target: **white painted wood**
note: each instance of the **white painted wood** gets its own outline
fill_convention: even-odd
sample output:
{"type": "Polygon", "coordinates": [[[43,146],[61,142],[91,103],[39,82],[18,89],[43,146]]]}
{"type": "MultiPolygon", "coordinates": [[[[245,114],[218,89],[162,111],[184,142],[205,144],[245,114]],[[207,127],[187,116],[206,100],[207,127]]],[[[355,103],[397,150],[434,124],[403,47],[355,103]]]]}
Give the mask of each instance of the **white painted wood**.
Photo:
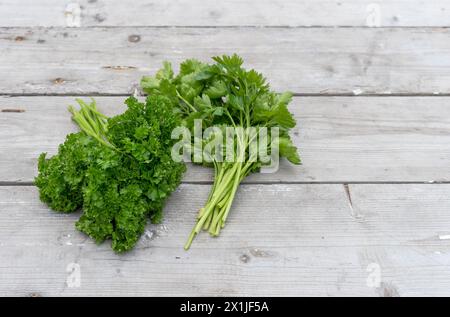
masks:
{"type": "Polygon", "coordinates": [[[351,208],[343,185],[245,185],[240,188],[227,225],[220,237],[212,239],[206,234],[200,235],[195,241],[191,250],[187,252],[181,249],[193,224],[197,209],[205,202],[209,185],[182,185],[166,204],[166,219],[162,225],[148,226],[146,235],[140,241],[136,249],[125,255],[114,255],[107,242],[98,246],[74,229],[74,223],[80,214],[64,215],[54,213],[38,201],[38,193],[34,187],[0,187],[0,295],[83,296],[125,295],[130,296],[158,295],[175,296],[219,295],[244,296],[351,296],[450,296],[450,241],[438,238],[450,234],[450,185],[350,185],[349,190],[353,204],[351,208]],[[68,287],[66,282],[70,274],[65,270],[74,263],[80,267],[81,284],[79,288],[68,287]],[[368,287],[367,281],[374,267],[380,269],[380,287],[368,287]]]}
{"type": "Polygon", "coordinates": [[[417,0],[314,0],[211,0],[206,1],[196,0],[134,0],[131,6],[127,1],[114,0],[2,0],[0,7],[0,26],[70,26],[73,10],[73,3],[80,6],[81,26],[194,26],[358,26],[450,26],[449,18],[450,4],[449,0],[435,0],[431,1],[417,0]]]}
{"type": "Polygon", "coordinates": [[[429,29],[416,28],[402,29],[305,28],[205,28],[96,28],[92,29],[0,28],[0,94],[126,94],[134,91],[142,75],[154,74],[164,60],[168,60],[177,65],[187,58],[198,58],[207,62],[213,55],[238,53],[244,58],[247,67],[252,67],[265,74],[275,90],[290,90],[296,93],[311,94],[421,94],[450,93],[450,29],[445,28],[429,29]]]}
{"type": "MultiPolygon", "coordinates": [[[[290,108],[299,124],[292,132],[293,142],[298,146],[304,162],[303,166],[294,166],[284,161],[276,174],[252,175],[246,180],[250,182],[409,182],[450,181],[450,110],[447,97],[295,97],[290,108]]],[[[37,171],[37,157],[42,152],[55,153],[59,144],[63,142],[68,133],[77,131],[76,125],[71,122],[70,115],[66,109],[69,104],[74,104],[74,97],[0,97],[0,111],[7,109],[17,109],[25,112],[0,112],[0,182],[31,182],[37,171]]],[[[96,97],[100,109],[109,115],[120,113],[126,108],[121,104],[126,97],[96,97]]],[[[191,182],[200,182],[211,181],[211,169],[191,165],[184,180],[191,182]]]]}
{"type": "MultiPolygon", "coordinates": [[[[190,56],[207,61],[213,55],[236,52],[243,56],[247,65],[263,72],[276,90],[291,90],[298,94],[316,94],[322,97],[296,97],[291,108],[300,125],[293,131],[293,140],[300,148],[304,165],[297,168],[283,162],[278,174],[252,175],[240,188],[227,226],[219,238],[213,239],[205,234],[198,237],[190,251],[185,253],[182,247],[194,223],[195,215],[206,199],[211,178],[211,170],[190,165],[185,181],[167,203],[165,222],[161,225],[150,225],[134,251],[120,256],[113,253],[107,243],[98,246],[73,228],[79,214],[63,215],[54,213],[39,202],[36,187],[3,186],[31,182],[36,174],[36,159],[40,152],[54,153],[66,134],[77,130],[65,108],[75,97],[0,97],[0,296],[144,295],[189,296],[229,295],[234,296],[450,296],[450,184],[444,184],[341,184],[351,182],[450,182],[450,118],[449,97],[417,97],[423,95],[450,94],[450,34],[449,25],[450,0],[394,0],[304,0],[219,1],[181,0],[167,1],[137,0],[130,3],[117,0],[2,0],[0,4],[0,94],[66,95],[129,94],[135,90],[142,75],[154,73],[165,59],[177,64],[190,56]],[[80,267],[81,287],[67,285],[71,269],[80,267]],[[360,95],[386,95],[382,97],[330,97],[339,94],[360,95]],[[392,94],[403,94],[409,97],[385,97],[392,94]],[[375,272],[379,269],[381,274],[378,286],[375,272]],[[338,184],[291,184],[319,182],[338,184]],[[364,28],[377,26],[398,28],[364,28]]],[[[97,97],[99,108],[110,115],[123,111],[122,97],[97,97]]]]}

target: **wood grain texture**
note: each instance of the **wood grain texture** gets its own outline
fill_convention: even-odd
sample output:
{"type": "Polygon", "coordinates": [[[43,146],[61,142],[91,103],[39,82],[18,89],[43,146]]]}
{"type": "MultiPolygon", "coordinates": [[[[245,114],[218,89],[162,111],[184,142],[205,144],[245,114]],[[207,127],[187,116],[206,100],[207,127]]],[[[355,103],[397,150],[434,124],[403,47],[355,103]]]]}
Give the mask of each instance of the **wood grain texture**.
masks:
{"type": "Polygon", "coordinates": [[[362,26],[373,25],[371,16],[379,16],[379,26],[450,26],[448,15],[450,10],[450,2],[446,0],[425,1],[421,0],[339,0],[261,0],[257,1],[245,0],[228,0],[224,1],[214,0],[203,1],[197,0],[134,0],[132,5],[120,0],[84,0],[72,1],[50,0],[3,0],[0,6],[0,26],[69,26],[74,12],[74,4],[79,4],[80,26],[237,26],[362,26]],[[378,5],[377,9],[372,8],[374,4],[378,5]]]}
{"type": "Polygon", "coordinates": [[[34,187],[0,187],[0,295],[31,295],[98,296],[117,295],[138,296],[150,295],[189,296],[215,295],[234,296],[350,296],[450,296],[450,240],[442,239],[450,233],[450,185],[350,185],[351,207],[343,185],[245,185],[240,188],[227,226],[216,240],[203,233],[196,239],[191,250],[185,253],[182,246],[193,224],[196,211],[206,199],[209,185],[182,185],[167,202],[165,222],[161,225],[148,225],[146,233],[133,251],[124,255],[114,255],[107,242],[98,246],[74,229],[74,223],[80,214],[63,215],[54,213],[38,201],[38,193],[34,187]],[[66,283],[70,273],[65,270],[73,262],[80,266],[81,288],[69,288],[66,283]],[[372,265],[378,266],[381,274],[380,284],[373,287],[366,286],[372,265]]]}
{"type": "Polygon", "coordinates": [[[154,74],[164,60],[168,60],[177,65],[186,58],[198,58],[207,62],[214,55],[237,53],[243,56],[247,67],[252,67],[266,75],[275,90],[290,90],[301,94],[384,94],[450,94],[450,29],[445,28],[377,29],[363,29],[341,28],[334,29],[274,28],[143,28],[96,28],[92,29],[0,28],[0,94],[128,94],[135,90],[142,75],[154,74]]]}
{"type": "MultiPolygon", "coordinates": [[[[136,0],[132,3],[116,0],[1,0],[0,7],[0,169],[0,296],[389,296],[450,296],[450,184],[408,184],[404,183],[449,182],[450,168],[450,0],[262,0],[258,1],[242,0],[136,0]],[[293,131],[293,141],[300,149],[304,165],[295,167],[283,161],[277,174],[251,175],[239,189],[227,226],[219,238],[214,239],[205,234],[198,237],[188,253],[182,247],[194,223],[196,213],[206,200],[212,175],[209,169],[190,165],[183,183],[167,202],[163,225],[149,225],[134,251],[122,255],[113,254],[108,243],[97,245],[73,227],[80,214],[55,214],[39,201],[37,188],[23,185],[32,182],[36,172],[36,158],[43,151],[54,154],[67,133],[77,131],[66,109],[76,95],[127,95],[136,91],[141,76],[154,73],[165,59],[177,64],[190,57],[208,61],[211,56],[236,52],[243,56],[248,66],[263,72],[276,90],[290,90],[304,97],[295,97],[291,109],[299,124],[293,131]],[[80,266],[81,286],[74,288],[67,284],[71,265],[80,266]],[[380,284],[368,284],[379,270],[380,284]],[[335,95],[372,95],[364,97],[335,95]]],[[[123,96],[96,97],[101,110],[110,115],[124,111],[123,96]]]]}
{"type": "MultiPolygon", "coordinates": [[[[450,110],[447,97],[295,97],[290,107],[299,124],[292,132],[293,141],[298,147],[303,159],[303,166],[294,166],[282,160],[278,173],[252,175],[246,181],[253,182],[407,182],[450,181],[450,110]]],[[[0,97],[0,110],[16,110],[24,112],[0,112],[0,182],[31,182],[36,174],[37,158],[41,152],[55,153],[59,144],[63,142],[68,133],[77,131],[76,125],[71,122],[70,115],[66,109],[69,104],[74,104],[74,97],[0,97]]],[[[99,108],[108,115],[120,113],[126,108],[123,104],[124,97],[96,97],[99,108]]],[[[190,182],[201,182],[210,181],[212,177],[210,169],[191,165],[184,180],[190,182]]]]}

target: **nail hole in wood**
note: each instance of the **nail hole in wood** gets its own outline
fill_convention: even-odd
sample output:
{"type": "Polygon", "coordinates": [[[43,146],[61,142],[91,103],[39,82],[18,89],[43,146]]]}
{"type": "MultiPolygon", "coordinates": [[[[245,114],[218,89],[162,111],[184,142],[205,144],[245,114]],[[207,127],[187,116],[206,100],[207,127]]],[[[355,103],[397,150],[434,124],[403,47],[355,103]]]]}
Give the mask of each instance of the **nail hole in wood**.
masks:
{"type": "Polygon", "coordinates": [[[140,41],[141,39],[142,38],[138,35],[131,35],[128,37],[128,41],[134,43],[136,43],[140,41]]]}
{"type": "Polygon", "coordinates": [[[56,84],[61,84],[65,82],[66,81],[62,78],[57,78],[53,80],[53,83],[56,84]]]}

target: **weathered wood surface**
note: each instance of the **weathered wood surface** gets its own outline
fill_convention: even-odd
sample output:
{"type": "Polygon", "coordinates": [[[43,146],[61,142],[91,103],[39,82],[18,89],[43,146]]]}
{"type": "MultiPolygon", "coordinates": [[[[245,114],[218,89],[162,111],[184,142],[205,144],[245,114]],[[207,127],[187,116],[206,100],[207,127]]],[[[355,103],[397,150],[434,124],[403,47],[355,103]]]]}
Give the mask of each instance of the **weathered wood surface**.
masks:
{"type": "Polygon", "coordinates": [[[212,0],[205,1],[197,0],[134,0],[131,6],[127,1],[115,0],[80,0],[76,1],[46,0],[3,0],[0,6],[0,26],[43,26],[47,27],[56,26],[209,26],[371,26],[449,26],[450,1],[446,0],[425,1],[421,0],[307,0],[234,0],[230,1],[212,0]]]}
{"type": "MultiPolygon", "coordinates": [[[[292,133],[294,143],[298,146],[304,162],[302,166],[293,166],[282,160],[279,172],[273,174],[257,174],[247,178],[248,182],[394,182],[439,182],[450,181],[450,109],[447,97],[390,97],[295,97],[290,108],[299,123],[292,133]]],[[[63,142],[68,133],[78,131],[76,125],[71,120],[67,106],[74,103],[74,97],[0,97],[0,110],[16,110],[24,112],[0,112],[0,182],[31,182],[36,174],[37,158],[41,152],[55,153],[59,144],[63,142]]],[[[125,97],[96,97],[100,109],[109,115],[122,112],[125,108],[123,104],[125,97]]],[[[184,180],[190,182],[201,182],[210,181],[212,176],[210,169],[191,165],[184,180]]]]}
{"type": "Polygon", "coordinates": [[[205,234],[198,236],[189,252],[183,251],[182,246],[193,224],[196,211],[206,199],[208,186],[185,184],[167,201],[165,222],[159,226],[150,225],[134,251],[123,255],[114,254],[107,243],[98,246],[74,229],[74,223],[80,214],[65,215],[55,214],[38,201],[38,194],[34,187],[0,187],[1,210],[0,215],[0,295],[104,295],[168,295],[172,296],[219,295],[275,296],[326,295],[393,296],[450,295],[450,212],[450,185],[350,185],[351,206],[344,185],[242,185],[228,223],[220,238],[214,239],[205,234]],[[67,270],[74,263],[80,267],[81,287],[68,287],[66,282],[71,275],[67,270]],[[375,275],[379,268],[379,286],[375,275]]]}
{"type": "Polygon", "coordinates": [[[230,295],[263,296],[298,295],[421,296],[450,295],[450,183],[450,106],[450,0],[425,1],[421,0],[289,0],[173,1],[137,0],[131,3],[117,0],[1,0],[0,7],[0,169],[0,296],[139,295],[230,295]],[[290,90],[301,96],[294,99],[291,109],[299,123],[292,135],[302,154],[304,165],[297,168],[283,162],[277,174],[252,175],[239,190],[228,224],[220,237],[214,240],[205,234],[198,237],[190,251],[185,252],[182,247],[193,225],[196,212],[206,200],[212,173],[206,168],[190,166],[183,183],[166,204],[166,221],[161,225],[149,225],[136,249],[125,255],[115,255],[107,243],[98,246],[73,228],[79,214],[65,215],[55,214],[39,201],[36,187],[22,185],[31,183],[36,173],[36,158],[43,150],[53,154],[68,132],[77,131],[66,109],[75,96],[104,95],[96,98],[101,109],[110,115],[123,111],[123,96],[134,92],[142,75],[154,73],[164,59],[176,64],[191,56],[208,62],[209,56],[235,52],[243,56],[247,65],[264,73],[276,90],[290,90]],[[74,265],[80,267],[81,287],[71,287],[67,282],[74,265]],[[442,184],[407,184],[437,182],[442,184]]]}
{"type": "Polygon", "coordinates": [[[189,57],[196,58],[206,61],[213,55],[235,52],[243,56],[248,67],[253,67],[265,74],[275,89],[305,94],[429,94],[450,94],[450,28],[396,28],[392,29],[312,28],[145,28],[90,28],[86,29],[48,28],[0,28],[0,94],[128,94],[136,88],[142,75],[152,74],[160,67],[163,60],[168,60],[176,64],[189,57]]]}

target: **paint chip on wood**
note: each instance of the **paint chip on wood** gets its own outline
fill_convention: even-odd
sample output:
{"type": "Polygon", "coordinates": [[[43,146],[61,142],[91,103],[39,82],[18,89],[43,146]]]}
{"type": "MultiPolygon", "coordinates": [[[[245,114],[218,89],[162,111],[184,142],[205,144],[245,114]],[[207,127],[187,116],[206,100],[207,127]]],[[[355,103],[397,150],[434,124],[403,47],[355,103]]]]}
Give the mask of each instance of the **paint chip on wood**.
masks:
{"type": "Polygon", "coordinates": [[[139,94],[139,92],[137,88],[135,87],[132,95],[133,95],[134,98],[138,98],[139,94]]]}
{"type": "Polygon", "coordinates": [[[271,255],[270,253],[263,250],[256,248],[252,248],[254,249],[250,249],[250,254],[254,256],[255,257],[270,257],[271,255]]]}
{"type": "Polygon", "coordinates": [[[155,231],[151,230],[146,230],[144,234],[144,237],[148,240],[152,240],[157,236],[155,231]]]}
{"type": "Polygon", "coordinates": [[[64,14],[65,14],[66,22],[66,26],[69,27],[80,27],[81,25],[81,8],[79,4],[77,3],[69,3],[66,7],[64,14]]]}
{"type": "Polygon", "coordinates": [[[360,95],[363,93],[363,90],[358,88],[358,89],[353,90],[353,93],[355,96],[360,95]]]}
{"type": "Polygon", "coordinates": [[[366,10],[367,13],[366,24],[369,27],[377,27],[381,26],[381,9],[379,4],[375,3],[370,3],[372,4],[367,5],[366,10]]]}

